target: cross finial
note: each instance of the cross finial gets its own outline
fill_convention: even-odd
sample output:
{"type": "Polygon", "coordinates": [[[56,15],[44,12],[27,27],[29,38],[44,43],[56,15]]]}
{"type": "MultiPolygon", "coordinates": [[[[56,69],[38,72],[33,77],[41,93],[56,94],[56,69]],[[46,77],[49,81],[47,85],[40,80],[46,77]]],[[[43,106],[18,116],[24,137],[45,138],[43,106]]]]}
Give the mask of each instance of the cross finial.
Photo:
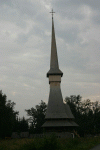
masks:
{"type": "Polygon", "coordinates": [[[54,13],[52,8],[52,12],[50,12],[52,15],[52,19],[53,17],[53,15],[55,12],[54,13]]]}

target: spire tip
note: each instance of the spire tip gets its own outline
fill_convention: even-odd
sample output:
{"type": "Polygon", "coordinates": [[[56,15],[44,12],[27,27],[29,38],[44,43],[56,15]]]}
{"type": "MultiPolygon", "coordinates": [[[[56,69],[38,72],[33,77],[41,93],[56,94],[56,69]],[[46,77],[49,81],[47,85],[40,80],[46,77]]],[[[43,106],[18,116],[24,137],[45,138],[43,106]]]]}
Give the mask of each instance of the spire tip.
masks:
{"type": "Polygon", "coordinates": [[[50,12],[52,16],[52,20],[53,19],[53,15],[55,12],[54,13],[53,8],[51,12],[50,12]]]}

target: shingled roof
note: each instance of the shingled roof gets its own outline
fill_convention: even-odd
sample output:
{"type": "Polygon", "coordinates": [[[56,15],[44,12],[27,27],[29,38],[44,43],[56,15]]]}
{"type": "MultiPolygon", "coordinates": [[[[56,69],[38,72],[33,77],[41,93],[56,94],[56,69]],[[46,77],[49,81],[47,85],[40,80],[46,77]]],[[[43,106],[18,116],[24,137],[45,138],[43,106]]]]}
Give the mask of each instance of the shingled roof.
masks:
{"type": "Polygon", "coordinates": [[[71,127],[78,126],[74,121],[70,120],[47,120],[43,125],[43,127],[66,127],[70,126],[71,127]]]}
{"type": "Polygon", "coordinates": [[[59,75],[63,76],[63,73],[59,68],[58,60],[57,49],[55,35],[54,25],[53,16],[52,19],[52,35],[51,39],[52,37],[51,42],[51,56],[50,65],[50,69],[47,73],[47,77],[49,77],[49,75],[59,75]]]}

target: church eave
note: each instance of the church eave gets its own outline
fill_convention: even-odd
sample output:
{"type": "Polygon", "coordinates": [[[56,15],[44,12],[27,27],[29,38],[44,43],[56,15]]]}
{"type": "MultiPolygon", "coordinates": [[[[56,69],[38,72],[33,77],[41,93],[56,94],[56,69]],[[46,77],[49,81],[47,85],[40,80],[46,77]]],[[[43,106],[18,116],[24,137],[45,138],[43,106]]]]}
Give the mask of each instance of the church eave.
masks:
{"type": "Polygon", "coordinates": [[[49,120],[51,121],[47,121],[41,126],[44,127],[78,127],[78,126],[74,121],[62,120],[57,120],[59,121],[55,120],[49,120]]]}
{"type": "Polygon", "coordinates": [[[55,70],[50,69],[47,73],[47,77],[49,77],[49,75],[61,75],[61,78],[63,76],[63,72],[59,69],[57,71],[55,70]]]}

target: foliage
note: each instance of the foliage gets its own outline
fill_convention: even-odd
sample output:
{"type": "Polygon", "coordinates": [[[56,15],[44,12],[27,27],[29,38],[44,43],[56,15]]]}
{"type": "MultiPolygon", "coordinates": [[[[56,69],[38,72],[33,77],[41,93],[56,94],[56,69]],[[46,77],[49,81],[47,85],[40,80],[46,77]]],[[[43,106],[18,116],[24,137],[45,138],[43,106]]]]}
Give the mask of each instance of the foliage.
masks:
{"type": "Polygon", "coordinates": [[[79,95],[77,96],[73,95],[69,97],[64,98],[66,99],[65,100],[70,107],[73,114],[75,118],[75,120],[79,126],[77,129],[79,134],[82,136],[84,136],[86,134],[93,134],[100,133],[100,116],[99,103],[97,102],[92,102],[88,99],[84,101],[82,101],[82,97],[79,95]]]}
{"type": "Polygon", "coordinates": [[[58,139],[55,137],[50,137],[50,138],[34,139],[20,139],[4,140],[0,141],[0,150],[9,150],[7,149],[12,150],[46,150],[44,149],[53,150],[60,150],[58,149],[63,150],[88,150],[92,148],[100,143],[100,137],[92,138],[83,138],[67,139],[58,139]],[[53,141],[55,142],[52,142],[53,141]]]}
{"type": "Polygon", "coordinates": [[[28,120],[32,123],[30,127],[30,132],[36,133],[40,133],[41,131],[41,127],[44,122],[45,116],[46,111],[47,107],[46,103],[41,100],[41,103],[40,104],[35,106],[35,108],[32,107],[31,109],[25,110],[26,111],[28,116],[30,116],[32,117],[28,120]]]}
{"type": "Polygon", "coordinates": [[[45,137],[43,140],[42,145],[39,145],[41,146],[37,149],[41,150],[48,149],[49,150],[53,150],[51,149],[55,150],[59,150],[60,148],[60,146],[55,135],[52,134],[51,137],[47,138],[45,137]]]}
{"type": "Polygon", "coordinates": [[[24,116],[22,119],[18,118],[20,119],[17,118],[14,125],[13,132],[24,132],[28,131],[28,127],[29,128],[27,120],[26,120],[24,116]]]}
{"type": "MultiPolygon", "coordinates": [[[[66,97],[65,100],[65,101],[70,107],[73,114],[75,118],[75,122],[80,126],[76,129],[75,130],[81,135],[79,136],[83,136],[87,134],[95,134],[100,133],[100,109],[99,104],[96,100],[96,102],[91,102],[89,99],[82,101],[82,97],[79,95],[71,95],[70,97],[66,97]]],[[[41,127],[45,120],[45,115],[47,107],[47,105],[42,100],[40,104],[35,106],[35,108],[31,107],[33,108],[26,110],[27,114],[27,115],[31,117],[29,120],[31,120],[30,132],[33,133],[40,133],[41,131],[41,127]]]]}
{"type": "Polygon", "coordinates": [[[14,110],[15,103],[10,100],[7,101],[7,97],[6,95],[1,92],[3,91],[0,91],[0,138],[3,138],[7,136],[11,136],[12,131],[14,126],[15,120],[16,122],[16,116],[19,114],[17,113],[19,112],[15,111],[14,110]]]}

